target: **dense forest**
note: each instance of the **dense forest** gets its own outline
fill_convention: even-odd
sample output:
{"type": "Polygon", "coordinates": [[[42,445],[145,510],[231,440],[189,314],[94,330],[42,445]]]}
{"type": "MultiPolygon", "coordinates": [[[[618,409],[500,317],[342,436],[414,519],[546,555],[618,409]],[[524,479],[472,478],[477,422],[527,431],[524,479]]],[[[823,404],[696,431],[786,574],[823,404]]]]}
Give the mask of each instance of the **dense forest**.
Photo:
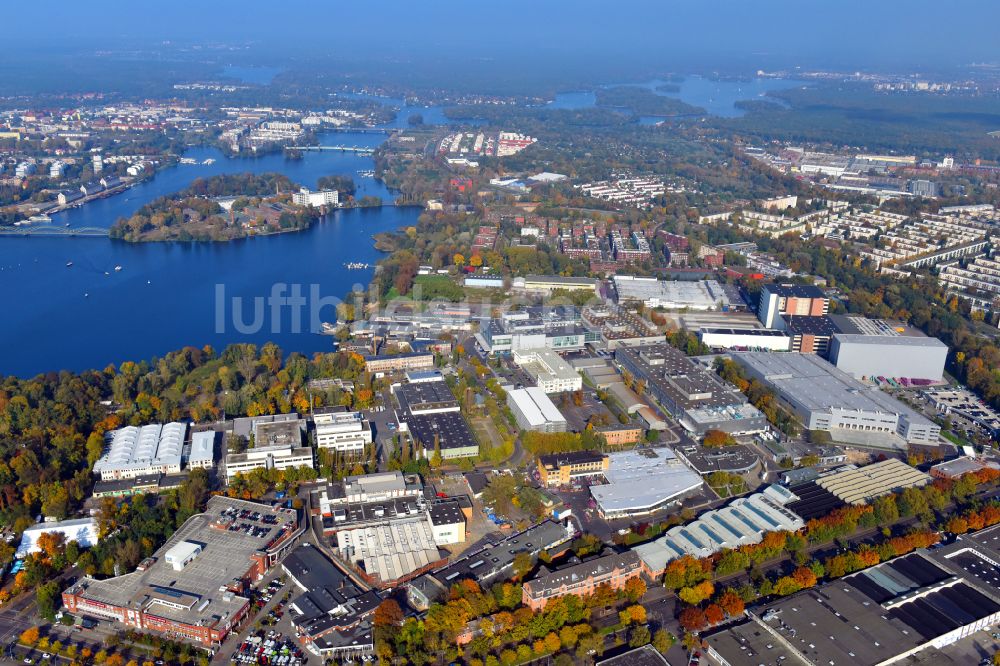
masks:
{"type": "Polygon", "coordinates": [[[1000,159],[1000,142],[987,134],[1000,126],[999,98],[995,94],[941,95],[923,92],[897,92],[885,93],[873,90],[870,84],[841,83],[814,84],[769,93],[774,100],[755,100],[738,104],[749,113],[741,117],[728,119],[712,118],[710,124],[729,133],[766,140],[813,144],[830,147],[853,146],[863,150],[880,151],[935,157],[954,155],[957,161],[972,161],[977,158],[992,160],[1000,159]]]}

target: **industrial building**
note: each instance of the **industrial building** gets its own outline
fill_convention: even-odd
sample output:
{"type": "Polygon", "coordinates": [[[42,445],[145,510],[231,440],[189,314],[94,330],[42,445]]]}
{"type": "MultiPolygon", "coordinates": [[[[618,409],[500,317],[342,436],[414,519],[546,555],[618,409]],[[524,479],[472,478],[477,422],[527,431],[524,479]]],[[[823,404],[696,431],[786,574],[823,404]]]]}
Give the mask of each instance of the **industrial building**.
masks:
{"type": "Polygon", "coordinates": [[[570,451],[566,452],[542,455],[537,458],[537,467],[542,485],[548,487],[553,486],[568,485],[582,478],[590,478],[602,476],[609,467],[609,459],[607,455],[598,451],[570,451]]]}
{"type": "Polygon", "coordinates": [[[514,362],[532,377],[538,387],[546,393],[555,393],[578,390],[582,388],[582,377],[565,361],[554,351],[547,349],[526,350],[514,351],[513,356],[514,362]]]}
{"type": "Polygon", "coordinates": [[[641,303],[649,308],[704,310],[725,310],[730,303],[727,293],[717,280],[659,280],[655,278],[615,275],[614,280],[618,303],[641,303]]]}
{"type": "Polygon", "coordinates": [[[1000,622],[1000,605],[991,576],[996,576],[995,551],[986,539],[964,534],[955,544],[931,550],[919,550],[753,609],[747,622],[727,627],[703,637],[708,645],[707,652],[714,661],[731,666],[757,666],[762,663],[781,663],[790,666],[809,666],[828,663],[867,666],[916,662],[939,663],[934,652],[1000,622]],[[989,572],[985,580],[980,572],[989,572]]]}
{"type": "Polygon", "coordinates": [[[344,560],[354,563],[371,584],[381,587],[388,587],[399,583],[403,579],[430,566],[437,566],[443,559],[435,541],[430,521],[424,516],[397,520],[363,528],[343,530],[336,533],[337,547],[344,560]]]}
{"type": "Polygon", "coordinates": [[[531,307],[503,313],[499,318],[490,320],[476,336],[477,341],[487,353],[494,354],[525,350],[548,349],[559,351],[582,349],[586,344],[600,342],[601,334],[582,325],[581,311],[576,307],[563,305],[552,307],[531,307]]]}
{"type": "Polygon", "coordinates": [[[289,602],[292,624],[300,640],[309,648],[325,658],[344,658],[360,656],[374,652],[374,641],[372,637],[371,616],[383,599],[374,591],[363,592],[316,548],[307,543],[293,550],[282,563],[282,570],[301,593],[289,602]]]}
{"type": "Polygon", "coordinates": [[[466,457],[473,457],[479,455],[479,444],[460,412],[447,412],[442,413],[401,416],[400,431],[407,432],[423,448],[425,456],[431,457],[435,451],[439,451],[443,461],[466,457]]]}
{"type": "Polygon", "coordinates": [[[415,352],[401,354],[368,356],[364,357],[366,371],[381,376],[395,372],[404,372],[433,369],[434,365],[434,355],[430,353],[415,352]]]}
{"type": "Polygon", "coordinates": [[[54,522],[44,522],[28,528],[23,531],[21,539],[14,556],[21,559],[32,553],[39,552],[38,539],[44,534],[61,534],[67,543],[74,541],[82,548],[88,548],[97,544],[99,540],[99,535],[94,518],[83,518],[54,522]]]}
{"type": "Polygon", "coordinates": [[[182,452],[188,425],[178,422],[172,422],[164,425],[152,424],[140,427],[130,426],[106,433],[105,438],[107,447],[104,453],[94,464],[93,471],[104,480],[127,479],[157,473],[168,474],[181,472],[182,452]]]}
{"type": "Polygon", "coordinates": [[[808,430],[829,431],[835,441],[881,447],[904,448],[907,443],[937,445],[940,427],[912,409],[875,388],[867,386],[815,355],[797,353],[775,354],[763,352],[738,352],[731,357],[742,366],[748,378],[759,380],[775,391],[780,403],[794,414],[808,430]]]}
{"type": "Polygon", "coordinates": [[[814,483],[847,504],[864,504],[877,497],[909,487],[919,487],[932,482],[930,476],[895,458],[892,458],[858,468],[848,469],[819,477],[814,483]]]}
{"type": "Polygon", "coordinates": [[[649,543],[641,544],[633,549],[642,559],[644,568],[650,576],[656,578],[662,575],[669,561],[688,555],[697,558],[707,557],[722,550],[761,542],[766,532],[781,531],[795,532],[805,526],[805,521],[785,506],[797,497],[782,486],[772,485],[761,491],[748,496],[737,498],[724,507],[701,514],[698,519],[685,525],[673,527],[663,536],[649,543]]]}
{"type": "Polygon", "coordinates": [[[515,389],[507,392],[507,404],[511,411],[518,426],[523,430],[545,432],[565,432],[567,428],[567,421],[552,401],[540,387],[529,387],[524,389],[515,389]]]}
{"type": "Polygon", "coordinates": [[[892,336],[837,333],[833,335],[830,350],[830,360],[838,368],[859,379],[878,380],[878,378],[893,378],[924,379],[938,382],[942,380],[949,347],[936,338],[921,336],[892,336]]]}
{"type": "Polygon", "coordinates": [[[238,623],[248,615],[251,605],[246,592],[291,549],[300,530],[295,511],[214,495],[209,499],[205,512],[189,518],[154,555],[143,562],[136,571],[103,580],[85,576],[62,592],[62,601],[68,612],[113,621],[133,629],[162,632],[206,646],[218,646],[238,623]]]}
{"type": "Polygon", "coordinates": [[[373,438],[370,422],[359,412],[348,411],[345,407],[320,408],[316,409],[312,415],[315,428],[315,440],[318,448],[332,449],[349,456],[356,457],[363,455],[366,446],[372,444],[373,438]]]}
{"type": "Polygon", "coordinates": [[[815,354],[825,358],[828,357],[832,338],[839,330],[832,317],[827,315],[819,316],[804,316],[786,315],[781,318],[783,329],[790,339],[790,352],[815,354]]]}
{"type": "Polygon", "coordinates": [[[767,426],[766,417],[748,402],[743,394],[689,359],[684,353],[665,343],[651,345],[627,346],[616,348],[614,358],[624,373],[630,373],[636,385],[641,382],[646,395],[654,399],[666,414],[676,419],[689,431],[700,437],[707,431],[713,429],[731,433],[749,433],[763,431],[767,426]]]}
{"type": "Polygon", "coordinates": [[[375,502],[401,498],[416,498],[423,494],[423,485],[418,475],[405,475],[398,470],[361,475],[346,476],[342,481],[328,484],[324,489],[320,490],[319,507],[323,515],[330,515],[332,506],[353,503],[375,502]]]}
{"type": "Polygon", "coordinates": [[[407,381],[401,384],[395,384],[390,388],[399,402],[402,410],[412,415],[434,414],[460,411],[460,405],[446,382],[440,376],[430,380],[407,381]]]}
{"type": "Polygon", "coordinates": [[[698,492],[702,486],[701,477],[689,468],[667,447],[639,448],[633,450],[608,454],[607,468],[603,475],[607,484],[590,486],[590,492],[596,503],[598,512],[606,519],[612,519],[646,515],[653,513],[698,492]]]}
{"type": "MultiPolygon", "coordinates": [[[[225,474],[227,483],[231,483],[239,474],[246,474],[256,469],[269,469],[284,470],[302,467],[313,468],[313,449],[292,442],[287,443],[256,445],[241,453],[232,453],[227,455],[225,461],[225,474]]],[[[298,429],[297,425],[293,428],[298,429]]]]}
{"type": "Polygon", "coordinates": [[[515,556],[522,552],[534,557],[543,551],[552,551],[568,543],[573,537],[576,528],[568,528],[552,520],[546,520],[522,531],[505,537],[487,536],[476,546],[446,565],[407,583],[407,599],[415,608],[426,609],[430,603],[446,595],[452,585],[464,579],[474,580],[484,589],[511,573],[515,556]]]}
{"type": "Polygon", "coordinates": [[[204,431],[194,432],[192,435],[191,444],[186,457],[186,467],[189,469],[201,468],[202,469],[212,469],[215,465],[215,447],[216,433],[213,429],[204,431]]]}
{"type": "Polygon", "coordinates": [[[810,317],[820,317],[829,313],[829,299],[822,290],[813,285],[781,284],[764,284],[761,289],[758,311],[758,317],[765,327],[781,329],[783,326],[781,318],[785,316],[810,317]]]}
{"type": "Polygon", "coordinates": [[[768,329],[738,328],[701,328],[698,333],[700,341],[713,350],[748,350],[791,351],[791,339],[786,332],[768,329]]]}
{"type": "Polygon", "coordinates": [[[551,600],[570,595],[584,597],[594,594],[598,586],[607,586],[614,590],[622,590],[629,580],[640,578],[642,571],[641,560],[633,550],[622,553],[612,553],[584,562],[564,567],[526,582],[522,585],[522,603],[537,613],[551,600]]]}

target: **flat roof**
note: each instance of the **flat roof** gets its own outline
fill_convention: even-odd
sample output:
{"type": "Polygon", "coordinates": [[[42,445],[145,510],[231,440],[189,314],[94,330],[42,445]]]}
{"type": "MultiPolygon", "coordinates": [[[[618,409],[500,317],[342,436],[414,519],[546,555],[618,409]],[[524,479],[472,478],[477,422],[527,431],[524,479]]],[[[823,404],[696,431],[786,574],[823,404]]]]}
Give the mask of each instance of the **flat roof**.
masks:
{"type": "Polygon", "coordinates": [[[102,580],[84,576],[68,590],[84,598],[113,606],[138,610],[154,606],[153,613],[186,624],[226,624],[247,602],[246,598],[220,590],[246,574],[251,565],[251,556],[258,551],[267,550],[278,541],[284,539],[297,528],[296,511],[220,496],[214,496],[209,499],[205,512],[189,518],[156,553],[154,563],[146,569],[102,580]],[[183,542],[191,542],[201,545],[202,552],[178,572],[167,562],[164,555],[183,542]],[[181,599],[183,604],[171,604],[170,599],[181,599]]]}
{"type": "Polygon", "coordinates": [[[825,293],[818,287],[814,285],[788,284],[781,284],[774,283],[762,285],[762,289],[766,290],[770,293],[782,297],[807,298],[826,298],[825,293]]]}
{"type": "Polygon", "coordinates": [[[782,331],[771,329],[749,328],[730,328],[702,327],[699,331],[703,334],[730,335],[745,335],[761,337],[788,337],[786,333],[782,331]]]}
{"type": "Polygon", "coordinates": [[[781,315],[785,323],[785,330],[792,335],[810,335],[822,337],[828,337],[838,332],[838,328],[834,322],[827,315],[815,316],[781,315]]]}
{"type": "Polygon", "coordinates": [[[942,349],[947,351],[948,346],[937,338],[931,337],[902,336],[869,335],[861,334],[835,333],[833,338],[839,341],[841,345],[848,344],[875,346],[893,346],[913,348],[921,347],[942,349]]]}
{"type": "Polygon", "coordinates": [[[658,280],[654,278],[627,276],[615,276],[614,281],[619,300],[637,300],[641,301],[656,300],[662,305],[669,308],[697,307],[702,308],[713,308],[719,305],[726,306],[730,303],[728,295],[717,280],[658,280]]]}
{"type": "Polygon", "coordinates": [[[406,408],[412,412],[432,408],[458,408],[458,402],[445,381],[442,379],[438,380],[410,382],[404,383],[396,387],[396,393],[405,403],[406,408]]]}
{"type": "Polygon", "coordinates": [[[753,373],[760,376],[790,403],[808,411],[828,411],[835,409],[876,412],[906,417],[911,424],[933,425],[929,420],[897,400],[875,388],[863,384],[852,376],[814,354],[753,352],[732,352],[731,357],[753,373]]]}
{"type": "Polygon", "coordinates": [[[413,437],[422,444],[427,451],[433,451],[436,434],[441,450],[477,447],[478,443],[462,415],[457,411],[431,414],[413,415],[406,418],[406,422],[413,437]]]}
{"type": "Polygon", "coordinates": [[[641,447],[633,450],[608,454],[609,468],[603,473],[608,484],[590,486],[591,494],[604,514],[613,513],[646,511],[675,498],[698,489],[702,484],[702,478],[679,460],[672,450],[666,447],[652,448],[641,447]]]}

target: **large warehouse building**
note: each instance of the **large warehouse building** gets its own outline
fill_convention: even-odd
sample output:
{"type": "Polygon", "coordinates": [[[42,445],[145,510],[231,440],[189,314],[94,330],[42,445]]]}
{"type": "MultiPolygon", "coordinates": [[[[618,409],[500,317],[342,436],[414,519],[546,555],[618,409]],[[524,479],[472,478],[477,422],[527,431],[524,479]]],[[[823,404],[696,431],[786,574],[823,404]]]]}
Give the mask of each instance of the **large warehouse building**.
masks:
{"type": "Polygon", "coordinates": [[[763,431],[767,425],[765,415],[748,403],[745,396],[733,387],[727,385],[718,377],[692,362],[684,353],[665,343],[649,345],[620,347],[615,350],[615,361],[622,369],[644,385],[644,393],[654,399],[667,414],[677,420],[689,431],[700,437],[708,430],[714,429],[732,433],[748,433],[763,431]]]}
{"type": "Polygon", "coordinates": [[[299,530],[296,511],[214,495],[209,501],[205,512],[189,518],[160,549],[133,572],[103,580],[84,576],[62,593],[62,602],[70,612],[113,621],[135,629],[163,632],[207,646],[219,645],[231,631],[250,612],[249,586],[257,581],[291,549],[299,530]]]}
{"type": "Polygon", "coordinates": [[[523,389],[515,389],[507,392],[507,403],[519,427],[523,430],[546,432],[566,432],[568,422],[542,388],[536,387],[530,387],[523,389]]]}
{"type": "Polygon", "coordinates": [[[129,479],[156,473],[168,474],[181,472],[182,454],[187,428],[186,423],[172,422],[164,425],[152,424],[140,427],[130,426],[106,433],[107,447],[103,455],[95,462],[93,470],[103,480],[129,479]]]}
{"type": "Polygon", "coordinates": [[[698,474],[687,467],[668,447],[654,448],[640,448],[622,452],[608,454],[607,468],[604,472],[606,485],[590,485],[590,492],[602,517],[610,519],[649,515],[698,492],[702,486],[702,479],[698,474]]]}
{"type": "Polygon", "coordinates": [[[724,310],[730,305],[729,296],[717,280],[699,280],[695,281],[673,280],[669,281],[653,278],[630,276],[615,276],[614,281],[619,303],[641,303],[651,308],[702,310],[724,310]]]}
{"type": "Polygon", "coordinates": [[[805,521],[784,506],[797,497],[780,486],[771,485],[761,492],[738,498],[722,508],[703,513],[696,520],[685,525],[673,527],[662,537],[634,548],[641,558],[648,573],[655,578],[662,575],[668,562],[687,555],[697,558],[707,557],[724,549],[759,543],[766,532],[779,531],[795,531],[805,526],[805,521]]]}
{"type": "Polygon", "coordinates": [[[830,360],[840,369],[859,379],[896,378],[924,379],[941,382],[948,352],[948,346],[936,338],[921,336],[891,336],[837,333],[833,336],[830,349],[830,360]]]}
{"type": "Polygon", "coordinates": [[[1000,604],[995,585],[997,552],[992,541],[996,536],[996,527],[971,535],[964,535],[954,544],[930,550],[920,550],[752,609],[748,620],[732,624],[704,637],[711,662],[733,666],[758,666],[763,663],[802,666],[821,664],[876,666],[896,663],[963,664],[978,663],[979,658],[958,658],[938,650],[1000,623],[1000,604]]]}
{"type": "Polygon", "coordinates": [[[748,378],[760,380],[775,391],[780,402],[791,411],[808,430],[829,431],[836,441],[879,447],[904,448],[907,443],[936,445],[940,430],[939,426],[907,406],[875,388],[865,385],[823,359],[811,354],[791,353],[744,352],[732,354],[732,358],[744,368],[748,378]]]}

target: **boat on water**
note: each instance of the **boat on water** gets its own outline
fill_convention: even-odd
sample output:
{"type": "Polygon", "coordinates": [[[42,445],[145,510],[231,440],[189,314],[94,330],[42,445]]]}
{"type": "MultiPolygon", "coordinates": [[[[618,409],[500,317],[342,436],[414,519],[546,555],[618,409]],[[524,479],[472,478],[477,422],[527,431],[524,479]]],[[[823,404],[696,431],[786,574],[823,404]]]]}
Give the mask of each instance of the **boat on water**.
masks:
{"type": "Polygon", "coordinates": [[[73,262],[72,261],[68,261],[66,264],[66,267],[71,267],[73,266],[73,262]]]}
{"type": "Polygon", "coordinates": [[[349,270],[362,270],[367,269],[371,266],[367,263],[355,262],[348,262],[343,265],[349,270]]]}
{"type": "Polygon", "coordinates": [[[116,265],[114,268],[115,273],[116,272],[120,272],[122,270],[122,266],[121,265],[116,265]]]}

